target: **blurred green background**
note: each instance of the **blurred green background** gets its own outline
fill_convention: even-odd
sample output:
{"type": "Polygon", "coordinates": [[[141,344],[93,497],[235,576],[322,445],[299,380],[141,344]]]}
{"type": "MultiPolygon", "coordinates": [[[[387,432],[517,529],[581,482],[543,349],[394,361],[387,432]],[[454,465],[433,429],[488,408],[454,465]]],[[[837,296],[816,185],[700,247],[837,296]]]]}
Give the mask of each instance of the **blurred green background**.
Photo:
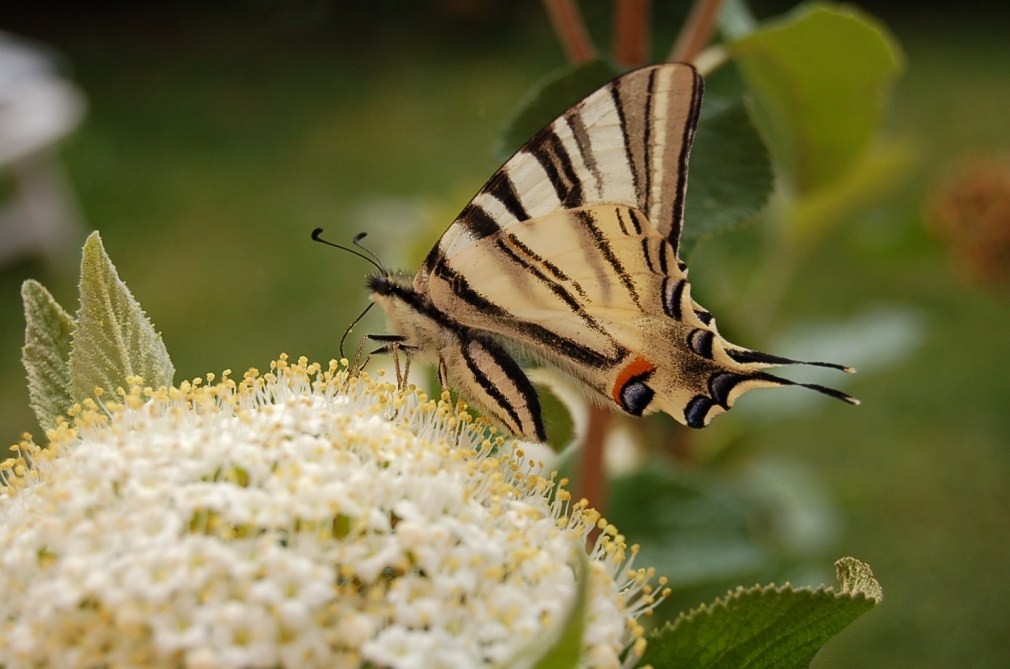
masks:
{"type": "MultiPolygon", "coordinates": [[[[367,300],[361,282],[369,268],[356,259],[309,242],[309,231],[322,225],[337,242],[365,229],[375,250],[389,265],[411,267],[496,166],[490,148],[522,96],[536,80],[565,63],[539,3],[453,1],[349,3],[237,1],[211,3],[113,4],[25,3],[0,10],[0,28],[53,47],[64,72],[82,89],[90,106],[81,127],[62,146],[61,155],[87,228],[98,229],[121,274],[162,332],[177,368],[177,380],[227,368],[263,367],[281,351],[321,361],[336,356],[338,336],[367,300]]],[[[818,516],[830,541],[823,559],[852,554],[870,563],[885,590],[885,602],[832,642],[814,663],[819,667],[1010,667],[1010,313],[1010,283],[972,281],[922,223],[924,202],[968,155],[1010,155],[1010,16],[996,4],[952,9],[947,4],[867,5],[863,7],[885,20],[904,47],[908,67],[893,96],[886,132],[912,142],[918,160],[900,186],[835,229],[798,270],[764,336],[871,315],[898,314],[898,346],[844,388],[864,400],[859,409],[819,401],[806,413],[749,428],[747,450],[795,464],[832,505],[833,512],[818,516]]],[[[40,279],[71,312],[76,308],[76,262],[24,258],[0,269],[0,437],[13,444],[24,430],[36,432],[19,363],[23,332],[18,286],[28,277],[40,279]]],[[[691,262],[698,300],[739,332],[747,330],[719,305],[749,271],[719,265],[741,254],[727,235],[702,243],[691,262]]],[[[653,48],[658,59],[669,49],[685,7],[657,7],[653,48]]],[[[719,420],[710,432],[735,435],[756,411],[719,420]]],[[[587,3],[590,20],[601,25],[610,3],[587,3]]],[[[765,4],[756,9],[762,17],[784,8],[765,4]]],[[[836,359],[845,363],[843,330],[836,359]]],[[[383,331],[378,319],[360,331],[383,331]]]]}

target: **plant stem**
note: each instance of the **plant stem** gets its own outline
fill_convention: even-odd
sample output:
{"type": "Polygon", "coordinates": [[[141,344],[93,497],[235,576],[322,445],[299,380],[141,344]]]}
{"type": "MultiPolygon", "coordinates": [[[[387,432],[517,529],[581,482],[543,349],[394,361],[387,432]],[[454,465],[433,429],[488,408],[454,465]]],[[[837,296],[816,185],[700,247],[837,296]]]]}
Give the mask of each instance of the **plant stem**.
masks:
{"type": "Polygon", "coordinates": [[[614,53],[616,61],[621,65],[629,67],[634,67],[642,65],[649,59],[649,43],[651,4],[651,0],[617,0],[614,21],[615,38],[614,53]]]}
{"type": "Polygon", "coordinates": [[[579,473],[576,483],[577,497],[586,498],[594,509],[606,516],[607,489],[604,468],[604,443],[614,416],[609,409],[595,405],[589,406],[589,419],[581,454],[579,473]]]}
{"type": "Polygon", "coordinates": [[[590,37],[581,13],[574,0],[544,0],[544,5],[556,34],[564,49],[568,60],[574,64],[586,62],[596,57],[596,49],[590,37]]]}
{"type": "Polygon", "coordinates": [[[668,58],[672,62],[690,62],[710,42],[715,29],[716,22],[723,4],[723,0],[696,0],[681,31],[676,40],[668,58]]]}

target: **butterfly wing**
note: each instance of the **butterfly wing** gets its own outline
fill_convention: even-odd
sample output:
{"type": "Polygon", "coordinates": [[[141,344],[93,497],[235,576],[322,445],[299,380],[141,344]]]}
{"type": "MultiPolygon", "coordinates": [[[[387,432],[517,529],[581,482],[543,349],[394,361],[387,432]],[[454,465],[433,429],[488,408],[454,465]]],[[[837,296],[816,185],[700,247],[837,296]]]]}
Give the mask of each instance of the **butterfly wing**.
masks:
{"type": "MultiPolygon", "coordinates": [[[[730,408],[740,394],[754,388],[794,384],[764,372],[765,367],[796,362],[735,346],[719,335],[714,318],[692,299],[686,271],[670,244],[639,210],[607,204],[559,211],[518,224],[472,243],[442,263],[429,280],[430,301],[458,321],[519,344],[578,379],[597,398],[635,416],[662,410],[691,427],[703,427],[717,414],[730,408]]],[[[808,386],[843,399],[850,399],[838,392],[818,386],[808,386]]]]}
{"type": "MultiPolygon", "coordinates": [[[[512,156],[467,205],[429,254],[414,280],[413,291],[467,342],[488,332],[519,345],[565,370],[594,395],[636,416],[661,409],[694,428],[706,425],[714,415],[729,408],[741,392],[757,386],[791,384],[759,370],[793,361],[733,346],[720,337],[710,314],[692,300],[685,269],[677,254],[683,219],[688,157],[700,113],[703,80],[689,64],[663,64],[638,69],[612,81],[569,109],[512,156]]],[[[508,416],[519,415],[527,433],[540,431],[539,408],[528,401],[530,383],[518,366],[503,363],[508,354],[482,339],[480,345],[495,355],[471,356],[478,364],[443,364],[446,384],[473,388],[484,406],[512,431],[508,416]],[[488,386],[497,378],[506,392],[492,393],[488,386]]],[[[818,386],[809,386],[844,399],[852,398],[818,386]]]]}
{"type": "Polygon", "coordinates": [[[481,409],[485,416],[501,427],[524,439],[541,442],[546,439],[538,398],[534,387],[517,363],[500,344],[474,328],[468,327],[432,303],[429,296],[416,292],[403,275],[382,272],[367,281],[372,301],[381,306],[395,335],[384,340],[394,343],[379,349],[389,352],[399,350],[436,365],[442,386],[457,389],[470,402],[481,409]]]}
{"type": "Polygon", "coordinates": [[[485,417],[519,437],[530,441],[543,442],[546,438],[538,396],[533,386],[516,362],[499,344],[488,338],[460,333],[439,350],[439,377],[443,386],[455,389],[481,410],[485,417]]]}
{"type": "Polygon", "coordinates": [[[414,287],[424,292],[427,277],[443,259],[450,258],[475,241],[528,220],[560,211],[605,203],[625,205],[643,212],[676,252],[682,227],[688,156],[700,113],[704,82],[694,67],[676,63],[643,67],[615,79],[570,108],[522,147],[493,175],[442,236],[417,275],[414,287]]]}

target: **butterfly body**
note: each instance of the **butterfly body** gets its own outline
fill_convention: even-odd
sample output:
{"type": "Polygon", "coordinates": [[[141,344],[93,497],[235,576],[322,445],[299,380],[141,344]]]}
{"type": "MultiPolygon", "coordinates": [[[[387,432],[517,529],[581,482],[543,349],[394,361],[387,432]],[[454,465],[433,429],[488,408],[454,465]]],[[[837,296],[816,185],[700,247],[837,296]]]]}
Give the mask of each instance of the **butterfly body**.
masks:
{"type": "Polygon", "coordinates": [[[517,348],[563,371],[594,400],[636,417],[662,410],[690,427],[702,427],[749,389],[764,386],[803,385],[855,403],[841,392],[809,384],[798,384],[763,373],[765,367],[796,362],[734,346],[720,336],[712,315],[692,300],[686,265],[678,258],[688,155],[700,111],[702,80],[690,65],[667,64],[638,69],[619,78],[582,100],[528,142],[484,186],[443,235],[413,278],[384,272],[368,281],[372,300],[383,307],[401,350],[437,365],[442,385],[456,389],[493,421],[526,440],[545,440],[537,393],[512,354],[517,348]]]}

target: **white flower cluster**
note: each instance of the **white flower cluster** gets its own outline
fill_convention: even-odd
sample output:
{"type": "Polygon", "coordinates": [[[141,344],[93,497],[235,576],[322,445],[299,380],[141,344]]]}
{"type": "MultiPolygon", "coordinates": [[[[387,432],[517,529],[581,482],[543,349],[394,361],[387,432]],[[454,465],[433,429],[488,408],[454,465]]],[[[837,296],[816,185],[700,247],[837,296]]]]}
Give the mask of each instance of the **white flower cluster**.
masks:
{"type": "Polygon", "coordinates": [[[610,667],[633,664],[645,646],[636,617],[656,605],[648,570],[630,570],[629,552],[614,529],[529,464],[511,442],[492,437],[444,397],[439,401],[349,372],[341,365],[291,364],[282,356],[268,374],[185,383],[174,389],[130,388],[79,410],[73,423],[50,432],[51,445],[43,450],[26,439],[0,470],[0,667],[380,667],[401,668],[529,666],[531,649],[559,635],[584,586],[583,666],[610,667]],[[584,569],[572,556],[597,524],[603,529],[584,569]]]}

